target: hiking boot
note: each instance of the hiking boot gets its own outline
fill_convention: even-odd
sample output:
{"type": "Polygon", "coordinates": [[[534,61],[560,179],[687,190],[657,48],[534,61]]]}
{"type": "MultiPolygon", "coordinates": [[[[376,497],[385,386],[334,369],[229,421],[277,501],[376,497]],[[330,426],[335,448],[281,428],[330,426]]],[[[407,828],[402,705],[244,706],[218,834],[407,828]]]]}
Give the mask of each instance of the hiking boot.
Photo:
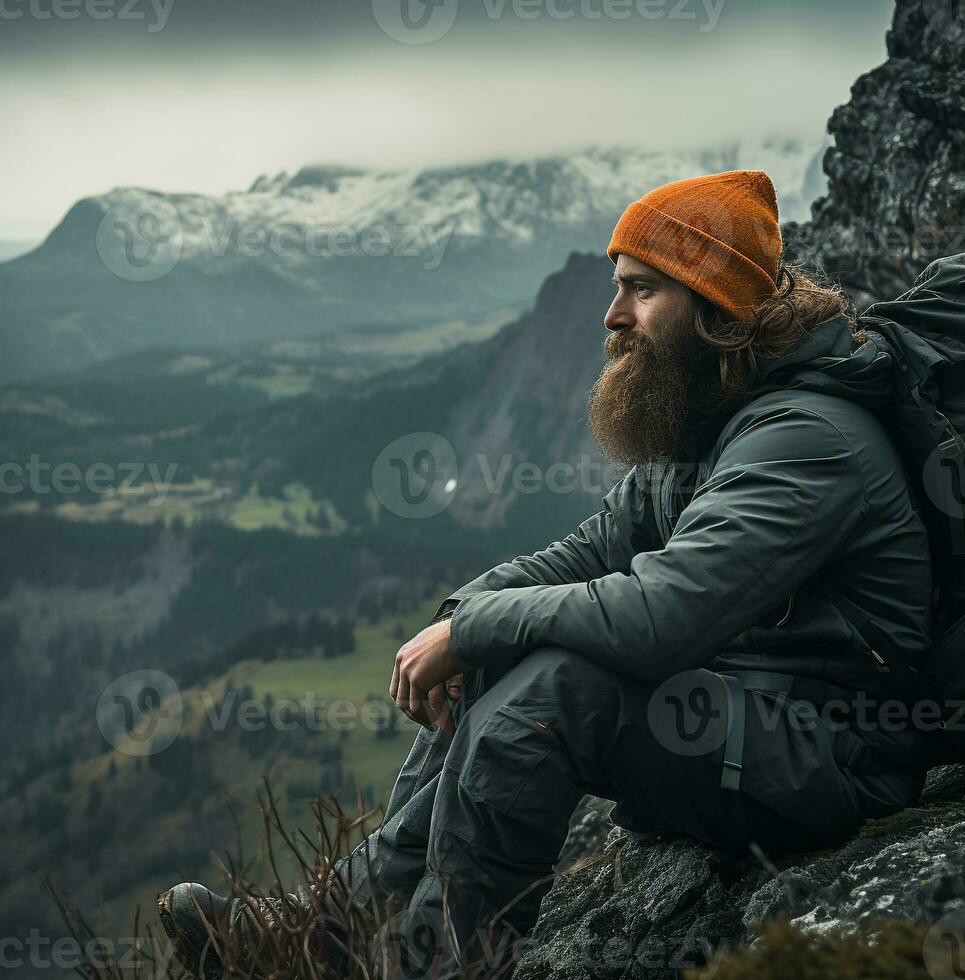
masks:
{"type": "MultiPolygon", "coordinates": [[[[306,915],[311,916],[304,928],[312,931],[309,941],[309,950],[318,957],[319,964],[324,960],[340,977],[346,962],[336,943],[322,941],[332,933],[341,941],[347,932],[338,920],[338,913],[329,897],[310,896],[305,885],[283,898],[229,898],[215,893],[197,883],[181,883],[158,896],[158,908],[162,925],[173,946],[175,955],[189,973],[204,980],[221,980],[225,966],[221,950],[226,942],[232,947],[227,961],[244,976],[251,973],[253,957],[256,964],[259,953],[269,956],[273,948],[271,933],[278,935],[285,921],[306,922],[306,915]],[[323,914],[326,920],[324,928],[317,928],[318,920],[323,914]]],[[[252,976],[261,975],[256,969],[252,976]]]]}

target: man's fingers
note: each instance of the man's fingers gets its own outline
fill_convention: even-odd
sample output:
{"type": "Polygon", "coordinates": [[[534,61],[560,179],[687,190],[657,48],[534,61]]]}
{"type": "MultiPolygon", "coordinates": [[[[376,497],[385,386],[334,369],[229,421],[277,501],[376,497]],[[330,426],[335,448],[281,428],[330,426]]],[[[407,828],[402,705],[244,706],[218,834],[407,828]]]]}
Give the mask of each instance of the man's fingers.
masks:
{"type": "Polygon", "coordinates": [[[428,696],[429,705],[433,720],[439,714],[446,703],[446,684],[439,684],[431,689],[428,696]]]}
{"type": "Polygon", "coordinates": [[[405,672],[400,670],[395,701],[397,706],[406,713],[408,713],[409,705],[409,682],[405,672]]]}
{"type": "Polygon", "coordinates": [[[410,684],[407,673],[403,668],[401,658],[397,655],[395,661],[389,689],[389,693],[399,710],[407,716],[427,728],[432,727],[432,720],[425,704],[420,704],[419,691],[410,684]]]}
{"type": "Polygon", "coordinates": [[[441,711],[436,718],[436,726],[450,736],[453,736],[455,732],[455,726],[451,710],[447,701],[442,707],[441,711]]]}
{"type": "Polygon", "coordinates": [[[413,686],[410,689],[410,699],[406,713],[420,724],[427,728],[433,728],[433,716],[430,707],[428,698],[424,696],[419,698],[419,689],[413,686]]]}
{"type": "Polygon", "coordinates": [[[455,729],[447,697],[448,692],[447,687],[449,682],[445,682],[432,689],[429,694],[429,702],[432,715],[435,726],[450,735],[454,734],[455,729]]]}
{"type": "Polygon", "coordinates": [[[418,718],[424,718],[430,725],[432,720],[429,710],[429,699],[427,694],[418,686],[411,684],[409,691],[409,709],[412,714],[418,718]]]}
{"type": "Polygon", "coordinates": [[[392,674],[389,689],[389,697],[395,702],[399,685],[400,673],[400,664],[398,654],[394,661],[392,674]]]}

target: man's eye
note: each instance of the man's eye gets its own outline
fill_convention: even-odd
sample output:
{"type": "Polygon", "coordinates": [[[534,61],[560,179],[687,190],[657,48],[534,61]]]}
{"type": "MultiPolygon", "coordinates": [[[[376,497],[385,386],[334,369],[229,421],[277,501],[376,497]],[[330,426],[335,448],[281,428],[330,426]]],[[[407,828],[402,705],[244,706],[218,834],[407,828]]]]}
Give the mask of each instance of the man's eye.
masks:
{"type": "Polygon", "coordinates": [[[642,296],[644,294],[648,294],[652,292],[651,288],[642,284],[638,284],[635,288],[635,290],[638,296],[642,296]]]}

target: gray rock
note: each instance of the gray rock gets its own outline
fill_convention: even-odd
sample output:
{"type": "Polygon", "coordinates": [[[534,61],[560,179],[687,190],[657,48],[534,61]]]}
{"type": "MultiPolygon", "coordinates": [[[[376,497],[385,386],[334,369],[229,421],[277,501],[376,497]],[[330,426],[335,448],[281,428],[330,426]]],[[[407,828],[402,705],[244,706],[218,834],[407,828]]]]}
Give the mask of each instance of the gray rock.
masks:
{"type": "Polygon", "coordinates": [[[546,899],[526,953],[514,974],[515,980],[580,980],[599,977],[662,980],[676,977],[680,969],[703,964],[715,949],[753,942],[759,925],[784,915],[801,928],[853,934],[875,917],[930,923],[955,910],[965,910],[965,799],[949,802],[943,797],[963,787],[965,765],[934,770],[919,807],[864,824],[858,837],[837,848],[817,853],[737,859],[684,836],[631,834],[613,826],[596,860],[568,874],[561,872],[546,899]]]}
{"type": "Polygon", "coordinates": [[[889,60],[855,81],[850,102],[834,110],[827,127],[835,142],[826,150],[823,163],[829,191],[812,205],[812,220],[805,223],[788,222],[783,228],[787,253],[797,261],[817,262],[852,294],[859,309],[876,300],[890,299],[907,289],[929,261],[940,256],[965,251],[965,28],[965,19],[958,5],[938,0],[898,0],[891,29],[887,36],[889,60]]]}

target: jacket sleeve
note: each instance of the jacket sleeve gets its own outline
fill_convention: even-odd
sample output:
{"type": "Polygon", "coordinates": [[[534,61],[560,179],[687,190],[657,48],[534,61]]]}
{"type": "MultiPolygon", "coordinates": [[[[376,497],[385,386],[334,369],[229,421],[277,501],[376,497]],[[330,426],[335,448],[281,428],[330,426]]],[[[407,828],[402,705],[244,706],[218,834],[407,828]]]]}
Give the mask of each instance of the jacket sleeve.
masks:
{"type": "Polygon", "coordinates": [[[452,617],[452,644],[459,658],[472,665],[516,659],[544,644],[564,646],[613,671],[648,681],[660,681],[679,671],[702,666],[729,640],[757,622],[774,604],[775,597],[789,594],[837,555],[868,509],[858,463],[847,440],[832,423],[806,410],[786,407],[769,410],[727,442],[709,478],[698,488],[665,546],[633,556],[628,569],[603,574],[583,583],[537,584],[505,591],[478,591],[461,602],[452,617]]]}
{"type": "Polygon", "coordinates": [[[582,523],[577,531],[531,555],[517,557],[494,567],[466,584],[442,602],[430,622],[435,623],[452,615],[456,608],[470,596],[485,592],[493,592],[539,585],[560,585],[590,581],[620,569],[627,570],[634,554],[642,550],[650,550],[661,545],[650,502],[649,481],[639,467],[634,467],[604,496],[602,509],[582,523]]]}

